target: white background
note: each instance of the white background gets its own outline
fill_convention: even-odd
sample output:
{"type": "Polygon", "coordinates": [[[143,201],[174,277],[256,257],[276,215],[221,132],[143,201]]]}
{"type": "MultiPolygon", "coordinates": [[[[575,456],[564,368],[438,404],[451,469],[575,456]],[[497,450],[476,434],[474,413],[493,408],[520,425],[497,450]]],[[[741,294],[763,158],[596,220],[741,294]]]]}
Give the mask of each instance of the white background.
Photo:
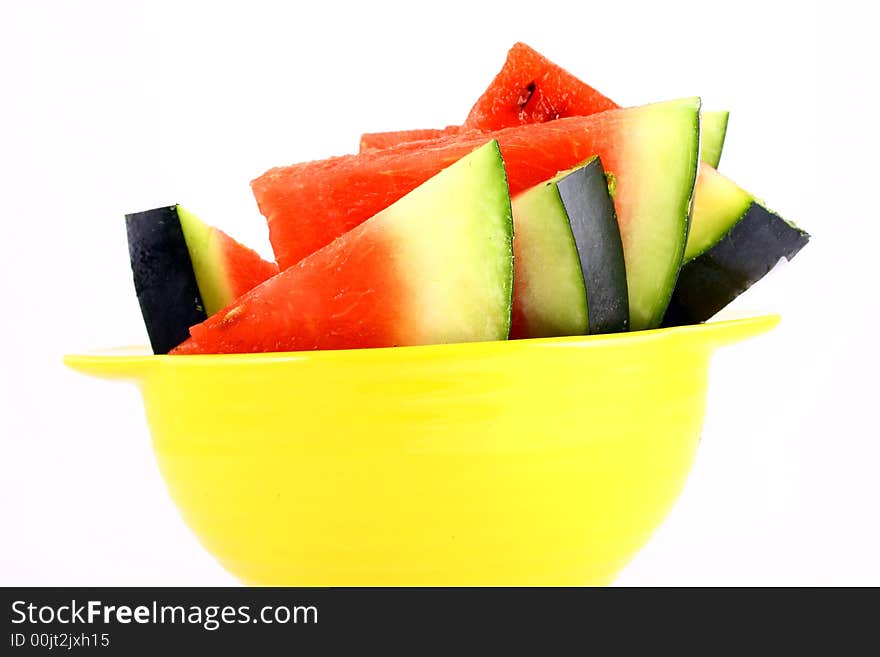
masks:
{"type": "Polygon", "coordinates": [[[360,132],[457,124],[496,72],[513,41],[524,40],[624,105],[701,94],[705,107],[732,110],[721,170],[813,234],[813,241],[793,262],[737,301],[737,312],[778,311],[784,322],[773,334],[719,352],[714,362],[707,419],[698,458],[685,492],[665,524],[618,580],[623,585],[880,584],[880,433],[877,429],[880,219],[868,196],[876,197],[878,169],[870,140],[877,126],[876,54],[867,49],[874,19],[843,3],[702,2],[444,3],[395,7],[374,3],[239,3],[235,10],[220,3],[4,2],[0,18],[2,209],[0,243],[0,584],[234,584],[190,534],[169,499],[155,465],[136,388],[81,377],[62,368],[62,353],[146,341],[128,269],[123,213],[178,201],[268,255],[267,232],[247,182],[270,166],[353,151],[360,132]]]}

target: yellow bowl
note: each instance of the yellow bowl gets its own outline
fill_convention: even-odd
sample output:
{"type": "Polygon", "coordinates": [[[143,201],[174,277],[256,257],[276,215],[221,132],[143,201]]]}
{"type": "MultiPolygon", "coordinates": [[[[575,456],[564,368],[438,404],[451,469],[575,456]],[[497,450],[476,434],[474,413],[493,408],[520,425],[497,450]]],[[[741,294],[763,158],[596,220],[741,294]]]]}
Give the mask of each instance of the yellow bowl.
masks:
{"type": "Polygon", "coordinates": [[[250,584],[317,586],[368,585],[588,585],[609,584],[660,524],[681,490],[694,457],[703,418],[710,356],[716,347],[766,331],[778,322],[777,315],[618,335],[345,351],[243,355],[181,356],[75,355],[64,359],[71,368],[96,376],[136,380],[141,387],[156,456],[172,497],[200,541],[233,574],[250,584]]]}

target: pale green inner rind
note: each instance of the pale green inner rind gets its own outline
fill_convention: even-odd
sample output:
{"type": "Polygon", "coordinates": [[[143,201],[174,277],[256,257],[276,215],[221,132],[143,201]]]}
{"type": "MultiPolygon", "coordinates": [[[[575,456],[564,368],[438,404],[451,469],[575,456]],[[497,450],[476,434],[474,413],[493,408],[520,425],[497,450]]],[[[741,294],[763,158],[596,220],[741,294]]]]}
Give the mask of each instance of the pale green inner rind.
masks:
{"type": "Polygon", "coordinates": [[[203,222],[198,217],[181,206],[177,205],[177,212],[187,246],[201,296],[208,316],[213,315],[231,302],[233,295],[226,278],[225,264],[217,248],[217,242],[213,239],[214,229],[203,222]]]}
{"type": "Polygon", "coordinates": [[[464,342],[507,339],[509,333],[513,285],[512,216],[505,169],[497,142],[493,140],[450,166],[378,214],[375,219],[379,229],[386,230],[397,245],[400,260],[395,264],[409,287],[412,303],[407,320],[415,332],[415,344],[464,342]]]}
{"type": "Polygon", "coordinates": [[[516,296],[519,311],[524,315],[529,337],[545,337],[588,334],[589,328],[586,292],[577,249],[567,213],[556,184],[557,179],[571,173],[567,171],[548,182],[542,183],[518,195],[513,201],[516,296]]]}
{"type": "Polygon", "coordinates": [[[701,167],[690,230],[684,256],[684,263],[689,262],[713,246],[744,216],[754,199],[752,195],[713,169],[706,167],[701,167]]]}
{"type": "Polygon", "coordinates": [[[626,225],[621,222],[630,305],[630,330],[644,330],[659,326],[671,296],[679,271],[685,246],[697,170],[700,129],[699,116],[700,98],[690,98],[645,106],[629,111],[620,129],[624,147],[621,170],[612,172],[617,176],[619,190],[615,200],[619,218],[625,217],[626,225]]]}
{"type": "Polygon", "coordinates": [[[729,117],[729,111],[707,111],[702,113],[701,120],[701,152],[700,159],[714,168],[718,167],[723,149],[729,117]]]}

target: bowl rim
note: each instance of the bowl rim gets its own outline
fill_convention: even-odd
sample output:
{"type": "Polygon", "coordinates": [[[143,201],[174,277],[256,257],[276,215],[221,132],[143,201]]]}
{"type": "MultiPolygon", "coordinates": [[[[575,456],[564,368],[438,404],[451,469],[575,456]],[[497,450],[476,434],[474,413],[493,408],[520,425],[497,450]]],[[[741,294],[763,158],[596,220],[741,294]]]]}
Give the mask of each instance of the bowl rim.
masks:
{"type": "Polygon", "coordinates": [[[191,365],[295,362],[307,360],[315,362],[351,361],[360,359],[391,361],[416,357],[437,357],[448,358],[478,355],[514,354],[537,348],[594,348],[629,345],[669,339],[699,336],[699,343],[711,348],[733,343],[769,331],[780,322],[779,314],[762,315],[680,326],[621,333],[514,340],[353,349],[221,354],[173,355],[167,354],[153,355],[147,346],[119,347],[65,355],[63,361],[66,366],[86,374],[112,377],[141,372],[160,364],[191,365]]]}

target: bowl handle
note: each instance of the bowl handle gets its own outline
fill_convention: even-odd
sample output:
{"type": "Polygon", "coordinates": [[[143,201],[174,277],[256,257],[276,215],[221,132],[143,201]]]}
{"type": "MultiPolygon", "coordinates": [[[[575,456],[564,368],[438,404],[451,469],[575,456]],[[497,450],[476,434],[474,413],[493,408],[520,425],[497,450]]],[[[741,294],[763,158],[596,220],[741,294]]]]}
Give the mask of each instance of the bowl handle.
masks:
{"type": "Polygon", "coordinates": [[[63,361],[66,366],[80,373],[105,379],[141,381],[156,365],[158,360],[156,356],[129,353],[133,350],[128,349],[115,352],[107,352],[88,354],[71,354],[65,355],[63,361]]]}
{"type": "Polygon", "coordinates": [[[774,314],[706,323],[698,326],[701,330],[701,338],[707,342],[712,348],[729,345],[767,332],[775,327],[780,322],[781,316],[774,314]]]}

